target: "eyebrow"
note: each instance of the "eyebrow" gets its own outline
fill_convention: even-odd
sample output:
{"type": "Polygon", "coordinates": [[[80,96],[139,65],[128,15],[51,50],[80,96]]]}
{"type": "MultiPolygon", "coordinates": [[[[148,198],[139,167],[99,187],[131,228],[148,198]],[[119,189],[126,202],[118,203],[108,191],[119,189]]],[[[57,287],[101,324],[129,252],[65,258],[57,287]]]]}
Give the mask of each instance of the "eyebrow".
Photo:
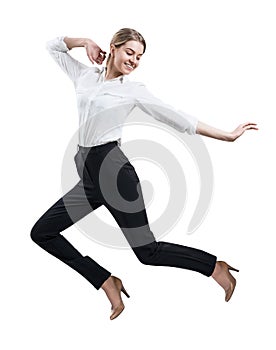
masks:
{"type": "MultiPolygon", "coordinates": [[[[131,48],[127,47],[126,49],[128,49],[135,53],[135,51],[131,48]]],[[[137,54],[141,56],[144,54],[137,54]]]]}

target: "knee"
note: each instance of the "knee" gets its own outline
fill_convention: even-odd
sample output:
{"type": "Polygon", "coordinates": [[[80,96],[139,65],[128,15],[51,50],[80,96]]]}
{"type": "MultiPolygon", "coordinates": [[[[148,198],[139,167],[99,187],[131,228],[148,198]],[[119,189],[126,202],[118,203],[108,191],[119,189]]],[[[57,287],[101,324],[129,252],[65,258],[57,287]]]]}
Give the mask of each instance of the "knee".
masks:
{"type": "Polygon", "coordinates": [[[44,240],[45,240],[45,234],[44,236],[43,231],[39,226],[39,222],[37,222],[32,228],[30,234],[31,239],[36,243],[38,244],[44,240]]]}
{"type": "Polygon", "coordinates": [[[40,240],[38,238],[39,236],[39,231],[36,226],[37,225],[34,225],[31,230],[30,236],[32,240],[36,243],[40,240]]]}
{"type": "Polygon", "coordinates": [[[145,265],[154,265],[154,258],[155,260],[158,244],[158,242],[152,242],[152,243],[142,246],[136,247],[133,249],[136,256],[141,263],[145,265]]]}
{"type": "Polygon", "coordinates": [[[138,255],[136,254],[137,257],[140,262],[145,265],[152,265],[151,261],[150,256],[146,255],[138,255]]]}

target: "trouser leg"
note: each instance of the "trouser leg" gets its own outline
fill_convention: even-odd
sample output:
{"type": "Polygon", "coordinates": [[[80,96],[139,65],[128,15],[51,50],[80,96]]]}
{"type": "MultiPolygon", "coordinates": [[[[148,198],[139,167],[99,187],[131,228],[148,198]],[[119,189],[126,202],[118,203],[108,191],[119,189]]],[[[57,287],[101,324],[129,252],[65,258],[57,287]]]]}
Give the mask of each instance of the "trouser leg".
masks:
{"type": "MultiPolygon", "coordinates": [[[[143,196],[140,181],[134,168],[125,156],[125,162],[120,171],[117,182],[119,191],[123,197],[131,202],[137,200],[137,212],[124,212],[106,202],[103,203],[111,213],[122,230],[126,238],[137,257],[141,262],[148,265],[176,267],[195,271],[207,276],[211,275],[215,267],[216,261],[216,256],[201,250],[177,244],[161,241],[157,242],[149,226],[146,210],[145,211],[143,196]]],[[[119,152],[116,162],[118,162],[123,155],[119,152]]]]}
{"type": "Polygon", "coordinates": [[[81,179],[76,185],[45,212],[34,225],[31,231],[31,238],[42,248],[75,270],[88,280],[98,290],[104,281],[112,274],[88,256],[84,256],[60,233],[88,214],[103,204],[95,199],[93,184],[86,183],[85,190],[87,195],[87,199],[84,194],[84,186],[81,179]]]}

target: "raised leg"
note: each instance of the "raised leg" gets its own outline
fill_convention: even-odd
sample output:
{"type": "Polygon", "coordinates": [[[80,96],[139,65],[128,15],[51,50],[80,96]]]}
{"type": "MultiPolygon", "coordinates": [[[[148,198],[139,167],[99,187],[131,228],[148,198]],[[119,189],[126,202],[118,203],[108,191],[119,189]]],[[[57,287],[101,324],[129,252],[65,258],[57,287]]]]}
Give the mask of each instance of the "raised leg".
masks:
{"type": "Polygon", "coordinates": [[[92,183],[85,186],[92,186],[86,190],[86,197],[84,194],[84,189],[82,179],[74,187],[55,203],[40,217],[31,230],[31,236],[32,240],[45,250],[78,272],[90,282],[98,290],[111,273],[105,269],[88,256],[84,256],[60,233],[88,214],[102,205],[102,203],[97,201],[92,183]]]}

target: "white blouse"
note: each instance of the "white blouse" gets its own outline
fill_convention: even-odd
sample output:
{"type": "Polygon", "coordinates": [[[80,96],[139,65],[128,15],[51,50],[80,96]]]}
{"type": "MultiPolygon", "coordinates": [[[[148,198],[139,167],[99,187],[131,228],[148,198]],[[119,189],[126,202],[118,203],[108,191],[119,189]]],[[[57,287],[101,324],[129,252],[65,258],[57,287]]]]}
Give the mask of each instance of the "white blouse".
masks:
{"type": "Polygon", "coordinates": [[[181,111],[178,111],[169,105],[165,104],[150,93],[144,84],[140,82],[130,81],[125,74],[113,79],[105,80],[106,67],[89,67],[75,59],[68,53],[69,49],[64,41],[64,36],[60,36],[46,43],[46,47],[52,57],[61,68],[69,77],[74,84],[76,94],[79,118],[79,145],[86,147],[94,146],[117,140],[121,146],[122,127],[125,120],[132,110],[137,107],[157,120],[166,124],[181,132],[186,132],[191,135],[195,135],[198,119],[181,111]]]}

